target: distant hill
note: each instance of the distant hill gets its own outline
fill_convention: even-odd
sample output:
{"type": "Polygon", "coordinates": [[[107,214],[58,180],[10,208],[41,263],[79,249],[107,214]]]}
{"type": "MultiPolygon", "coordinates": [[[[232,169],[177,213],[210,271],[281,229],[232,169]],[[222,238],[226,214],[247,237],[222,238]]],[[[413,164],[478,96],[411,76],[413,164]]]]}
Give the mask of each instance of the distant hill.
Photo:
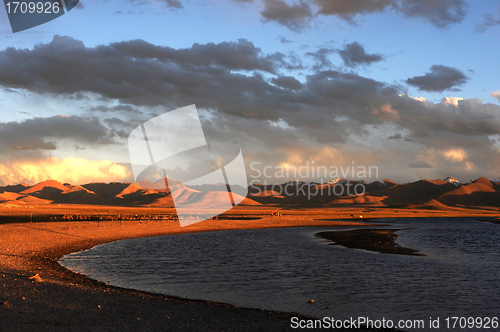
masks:
{"type": "MultiPolygon", "coordinates": [[[[343,179],[336,179],[326,183],[304,182],[291,181],[286,183],[270,185],[254,184],[248,188],[248,194],[245,198],[237,193],[232,193],[234,199],[242,205],[251,206],[262,205],[267,206],[304,208],[311,207],[334,207],[345,206],[411,208],[450,210],[475,207],[500,208],[500,179],[490,180],[482,177],[464,184],[451,177],[441,180],[421,180],[409,183],[398,184],[387,179],[368,183],[343,179]]],[[[176,182],[170,182],[171,188],[167,187],[165,178],[155,183],[144,181],[137,183],[92,183],[80,185],[63,184],[54,180],[47,180],[31,186],[24,183],[0,187],[0,204],[34,205],[49,204],[73,204],[150,207],[174,207],[173,198],[183,203],[198,206],[223,204],[227,199],[226,185],[196,186],[189,187],[176,182]]],[[[238,188],[238,192],[245,192],[244,188],[238,188]]]]}
{"type": "MultiPolygon", "coordinates": [[[[216,204],[228,197],[226,186],[207,187],[197,190],[181,185],[177,182],[170,181],[173,191],[166,187],[166,181],[163,179],[155,183],[144,181],[137,183],[92,183],[80,185],[63,184],[55,180],[47,180],[31,186],[25,184],[11,185],[0,187],[0,204],[34,205],[51,204],[71,204],[125,206],[152,207],[174,207],[173,197],[180,197],[182,203],[194,203],[200,206],[211,204],[216,204]]],[[[234,198],[241,201],[240,205],[260,205],[249,198],[241,197],[237,193],[233,193],[234,198]]]]}
{"type": "Polygon", "coordinates": [[[353,181],[342,179],[337,179],[324,184],[320,184],[312,182],[291,182],[273,185],[253,185],[250,189],[249,197],[262,204],[268,204],[278,206],[303,207],[360,206],[375,207],[410,208],[435,209],[455,209],[475,207],[500,207],[500,180],[489,180],[483,177],[465,184],[461,183],[452,177],[446,179],[428,180],[424,179],[409,183],[398,184],[387,179],[368,183],[361,181],[353,181]],[[355,195],[354,191],[357,186],[359,189],[355,195]]]}

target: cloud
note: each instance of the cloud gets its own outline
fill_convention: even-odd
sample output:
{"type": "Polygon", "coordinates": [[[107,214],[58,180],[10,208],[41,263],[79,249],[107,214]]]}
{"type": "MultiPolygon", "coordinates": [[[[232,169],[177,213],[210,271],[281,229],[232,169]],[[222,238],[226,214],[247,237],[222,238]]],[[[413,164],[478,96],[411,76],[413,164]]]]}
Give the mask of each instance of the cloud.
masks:
{"type": "Polygon", "coordinates": [[[396,6],[396,2],[391,0],[358,0],[360,1],[342,0],[333,1],[327,0],[314,0],[319,7],[318,14],[329,15],[337,15],[345,19],[350,20],[355,16],[359,14],[366,14],[385,11],[388,8],[396,6]]]}
{"type": "Polygon", "coordinates": [[[407,17],[417,17],[429,22],[439,28],[443,28],[453,24],[462,22],[465,17],[466,7],[465,1],[461,0],[405,0],[403,1],[399,1],[399,6],[397,10],[404,14],[407,17]]]}
{"type": "Polygon", "coordinates": [[[306,52],[305,55],[313,58],[316,62],[316,63],[313,67],[314,70],[319,71],[325,69],[329,69],[333,67],[333,65],[329,59],[328,58],[329,55],[336,52],[336,50],[331,48],[321,48],[316,51],[310,52],[306,52]]]}
{"type": "Polygon", "coordinates": [[[483,33],[489,28],[498,25],[500,25],[500,18],[496,18],[491,14],[486,14],[485,17],[484,21],[476,25],[475,31],[479,33],[483,33]]]}
{"type": "Polygon", "coordinates": [[[85,142],[93,144],[114,144],[110,131],[101,124],[97,118],[85,118],[77,116],[68,116],[59,115],[47,118],[41,118],[27,119],[20,123],[16,122],[0,123],[0,151],[39,150],[57,150],[57,140],[72,140],[76,142],[85,142]]]}
{"type": "Polygon", "coordinates": [[[302,1],[296,4],[290,5],[283,0],[264,0],[264,8],[261,12],[262,17],[264,18],[264,22],[274,21],[289,28],[290,30],[298,32],[307,26],[313,15],[310,5],[306,2],[302,1]]]}
{"type": "Polygon", "coordinates": [[[285,63],[285,55],[278,53],[264,55],[254,44],[243,39],[233,42],[194,44],[190,49],[175,49],[153,45],[142,40],[135,40],[90,48],[86,48],[81,41],[56,35],[52,41],[46,44],[39,44],[31,50],[25,50],[10,48],[0,52],[0,84],[6,87],[21,88],[37,93],[73,95],[84,92],[92,92],[108,99],[121,100],[122,104],[145,105],[165,105],[175,94],[186,99],[202,90],[207,90],[211,86],[217,94],[225,94],[212,82],[218,82],[228,86],[234,84],[236,88],[242,88],[241,84],[255,84],[262,80],[257,71],[275,73],[280,67],[293,68],[296,64],[285,63]],[[232,71],[245,71],[256,72],[252,78],[232,71]],[[23,68],[17,71],[14,67],[23,68]]]}
{"type": "MultiPolygon", "coordinates": [[[[454,138],[445,139],[444,137],[437,140],[438,148],[426,148],[417,155],[417,158],[421,159],[431,160],[434,166],[433,174],[438,175],[434,178],[443,178],[451,175],[456,178],[466,181],[472,177],[484,176],[486,174],[491,174],[486,176],[491,178],[495,174],[496,170],[492,170],[491,166],[500,161],[500,155],[492,152],[490,148],[481,147],[476,144],[472,147],[457,147],[457,144],[450,143],[454,138]]],[[[458,140],[459,145],[463,142],[460,138],[458,140]]]]}
{"type": "MultiPolygon", "coordinates": [[[[40,94],[72,96],[88,92],[97,94],[107,99],[134,106],[166,106],[171,108],[194,103],[200,108],[213,109],[223,113],[245,118],[276,121],[282,118],[290,125],[312,127],[325,127],[327,123],[336,124],[332,119],[325,122],[322,118],[329,118],[333,109],[337,112],[353,108],[348,104],[355,103],[363,107],[380,106],[386,102],[373,102],[386,93],[394,96],[397,90],[391,86],[353,74],[336,71],[323,71],[306,76],[304,83],[297,82],[296,78],[276,75],[272,85],[260,72],[274,73],[283,64],[285,56],[279,53],[264,54],[250,42],[243,40],[203,45],[195,44],[189,49],[175,49],[153,45],[139,40],[87,48],[81,42],[68,37],[56,36],[51,43],[37,45],[33,50],[21,50],[10,48],[0,52],[0,84],[6,87],[21,88],[40,94]],[[312,116],[304,110],[317,109],[317,114],[312,116]],[[248,75],[242,74],[242,70],[249,71],[248,75]]],[[[375,121],[362,111],[359,116],[366,117],[365,121],[375,121]]],[[[95,110],[104,111],[110,109],[100,107],[95,110]]]]}
{"type": "Polygon", "coordinates": [[[401,119],[398,112],[393,108],[391,104],[387,103],[384,103],[386,104],[382,104],[379,108],[373,108],[372,113],[376,115],[378,118],[386,121],[397,122],[401,121],[401,119]]]}
{"type": "MultiPolygon", "coordinates": [[[[174,49],[167,47],[156,46],[143,40],[134,40],[126,42],[113,43],[108,47],[102,47],[97,49],[98,55],[107,51],[119,52],[114,55],[121,55],[132,60],[147,60],[156,59],[164,65],[174,63],[179,66],[187,68],[208,67],[223,68],[229,70],[259,70],[271,73],[276,72],[276,68],[283,63],[284,54],[276,53],[265,56],[262,53],[260,48],[255,47],[253,43],[244,39],[240,39],[236,42],[222,42],[218,44],[213,43],[201,44],[196,43],[189,49],[174,49]]],[[[92,53],[93,49],[88,52],[92,53]]]]}
{"type": "Polygon", "coordinates": [[[122,182],[130,181],[132,177],[130,169],[124,165],[108,160],[99,160],[95,161],[78,158],[59,158],[52,157],[35,160],[0,160],[0,185],[10,185],[25,182],[29,184],[34,184],[49,179],[53,179],[63,183],[68,182],[72,184],[84,184],[92,182],[111,182],[115,181],[122,182]]]}
{"type": "MultiPolygon", "coordinates": [[[[181,9],[185,8],[184,7],[180,0],[155,0],[151,2],[158,3],[174,10],[181,9]]],[[[128,2],[134,5],[144,5],[148,2],[146,2],[142,0],[125,0],[128,2]]],[[[238,1],[238,0],[232,0],[234,1],[238,1]]],[[[240,0],[239,1],[239,2],[243,2],[240,0]]]]}
{"type": "Polygon", "coordinates": [[[276,38],[283,44],[286,44],[291,43],[294,41],[287,39],[287,38],[283,36],[280,36],[276,38]]]}
{"type": "Polygon", "coordinates": [[[276,78],[272,78],[271,81],[274,84],[282,88],[294,90],[299,90],[302,88],[302,84],[295,78],[291,76],[285,76],[281,75],[276,78]]]}
{"type": "Polygon", "coordinates": [[[401,134],[402,133],[396,133],[398,134],[391,135],[386,138],[391,139],[399,140],[403,138],[401,134]]]}
{"type": "MultiPolygon", "coordinates": [[[[412,133],[412,138],[421,139],[433,132],[451,132],[469,135],[498,133],[498,106],[475,99],[462,100],[453,110],[444,102],[437,104],[417,100],[407,95],[402,95],[399,87],[351,73],[321,68],[327,65],[327,55],[333,53],[333,49],[323,49],[306,54],[317,59],[316,72],[305,76],[300,81],[292,75],[284,75],[278,72],[287,57],[281,53],[265,54],[250,41],[195,44],[191,48],[176,49],[158,46],[139,40],[116,43],[87,48],[80,41],[67,37],[56,36],[52,42],[41,44],[30,50],[9,48],[0,52],[0,84],[7,88],[25,89],[43,95],[85,96],[89,91],[120,106],[91,106],[90,111],[98,111],[100,118],[111,112],[121,116],[128,114],[127,121],[141,119],[148,115],[139,113],[138,107],[164,107],[171,109],[194,103],[200,108],[232,116],[236,119],[252,119],[256,121],[284,121],[287,125],[297,128],[311,128],[310,137],[324,143],[341,142],[349,137],[349,132],[364,132],[364,126],[381,124],[387,121],[397,122],[412,133]]],[[[413,78],[418,84],[436,85],[435,81],[445,77],[455,85],[464,80],[462,74],[453,68],[435,65],[432,72],[422,78],[413,78]]],[[[126,127],[116,127],[120,137],[126,135],[126,127]]],[[[110,132],[94,137],[109,137],[110,132]]]]}
{"type": "Polygon", "coordinates": [[[341,57],[345,65],[349,67],[355,67],[359,65],[368,65],[374,62],[377,62],[383,60],[383,56],[380,54],[367,54],[362,46],[358,42],[354,42],[350,44],[346,44],[343,49],[337,51],[341,57]]]}
{"type": "Polygon", "coordinates": [[[500,103],[500,90],[496,91],[489,92],[490,96],[492,96],[492,97],[497,99],[500,103]]]}
{"type": "Polygon", "coordinates": [[[130,105],[125,105],[121,104],[119,105],[114,106],[110,107],[107,107],[102,105],[94,106],[90,106],[89,109],[92,112],[112,112],[129,113],[133,113],[140,114],[141,113],[137,107],[130,105]]]}
{"type": "MultiPolygon", "coordinates": [[[[333,49],[322,49],[306,54],[317,59],[316,71],[300,80],[290,75],[283,75],[278,71],[288,57],[280,53],[266,54],[249,41],[196,44],[189,48],[177,49],[158,46],[139,40],[115,43],[89,48],[73,38],[56,36],[52,42],[37,45],[32,51],[9,48],[0,52],[0,84],[7,88],[25,89],[43,95],[83,96],[90,91],[121,106],[92,106],[90,110],[99,111],[101,118],[107,113],[130,114],[127,119],[139,119],[147,116],[138,112],[138,107],[164,107],[171,109],[195,103],[199,108],[211,110],[240,119],[252,119],[256,121],[283,121],[290,126],[298,128],[310,128],[310,137],[324,143],[341,142],[348,138],[350,132],[364,132],[364,126],[381,124],[387,121],[397,122],[414,133],[412,138],[421,138],[435,131],[462,133],[466,135],[498,133],[498,106],[472,99],[461,101],[454,111],[444,103],[435,104],[414,99],[407,95],[402,95],[399,87],[351,73],[322,68],[328,66],[327,55],[333,53],[333,49]]],[[[436,85],[435,81],[445,77],[457,84],[465,79],[456,69],[437,65],[431,68],[433,72],[422,78],[413,78],[418,84],[436,85]]],[[[116,128],[121,136],[126,135],[126,128],[116,128]]]]}
{"type": "Polygon", "coordinates": [[[102,121],[109,126],[114,134],[123,139],[127,139],[131,131],[142,124],[144,120],[136,119],[127,119],[126,121],[116,117],[108,118],[102,121]]]}
{"type": "Polygon", "coordinates": [[[443,133],[465,135],[493,135],[500,132],[500,128],[496,128],[500,123],[500,118],[496,112],[500,111],[500,106],[492,104],[483,104],[481,99],[467,99],[461,100],[457,105],[451,105],[445,101],[435,104],[430,102],[424,103],[417,101],[406,95],[401,97],[399,101],[392,102],[393,108],[399,111],[402,126],[406,126],[414,132],[413,138],[422,138],[431,137],[430,133],[443,133]]]}
{"type": "Polygon", "coordinates": [[[443,151],[443,156],[448,160],[455,162],[459,162],[463,161],[468,158],[468,154],[466,152],[463,148],[453,148],[455,149],[451,149],[443,151]]]}
{"type": "MultiPolygon", "coordinates": [[[[468,174],[463,163],[449,162],[441,152],[461,146],[475,163],[470,172],[494,172],[481,165],[494,165],[500,158],[497,145],[487,137],[500,134],[500,106],[473,98],[459,101],[450,97],[437,103],[409,96],[399,86],[369,78],[328,65],[328,56],[336,50],[324,49],[308,53],[319,63],[311,70],[300,69],[300,78],[292,71],[281,69],[290,64],[290,57],[279,53],[264,54],[256,45],[248,41],[196,44],[191,47],[176,49],[155,45],[139,40],[89,47],[72,38],[57,37],[51,42],[37,45],[34,49],[10,49],[0,50],[0,86],[24,93],[28,90],[39,98],[52,98],[69,103],[73,110],[81,106],[83,114],[98,118],[94,120],[82,116],[70,119],[71,126],[65,126],[66,119],[48,117],[46,121],[33,119],[32,125],[3,123],[7,129],[1,139],[3,151],[17,152],[16,160],[29,154],[30,160],[44,158],[53,153],[62,158],[62,144],[73,154],[73,144],[89,149],[92,144],[102,151],[115,140],[119,143],[124,141],[132,129],[160,113],[194,103],[199,108],[205,133],[215,155],[228,155],[224,144],[242,148],[248,160],[270,164],[294,160],[303,152],[302,158],[317,158],[325,146],[339,152],[321,156],[323,162],[335,165],[341,160],[351,163],[352,158],[362,157],[384,169],[384,177],[391,177],[416,156],[420,149],[437,149],[434,159],[424,155],[415,159],[431,162],[437,175],[443,167],[455,175],[448,167],[456,167],[457,174],[468,174]],[[395,133],[405,133],[400,136],[386,137],[395,133]],[[72,129],[56,134],[67,127],[72,129]],[[15,150],[16,144],[24,150],[15,150]]],[[[112,154],[122,149],[126,155],[126,145],[115,145],[112,154]]]]}
{"type": "Polygon", "coordinates": [[[410,163],[408,167],[413,168],[433,168],[433,166],[426,162],[421,160],[417,160],[419,161],[414,161],[410,163]]]}
{"type": "Polygon", "coordinates": [[[462,0],[360,0],[356,1],[346,0],[338,0],[334,1],[328,0],[313,0],[319,8],[318,14],[327,15],[336,15],[348,21],[353,22],[356,16],[393,10],[398,13],[402,14],[406,17],[410,17],[420,18],[430,23],[439,28],[443,28],[453,24],[460,23],[465,18],[465,9],[466,3],[462,0]]]}
{"type": "Polygon", "coordinates": [[[183,8],[183,7],[182,3],[178,0],[160,0],[160,2],[162,2],[169,7],[179,9],[183,8]]]}
{"type": "Polygon", "coordinates": [[[409,95],[407,95],[409,98],[419,101],[423,103],[426,103],[427,101],[428,100],[424,97],[413,97],[409,95]]]}
{"type": "Polygon", "coordinates": [[[416,76],[412,78],[409,78],[405,81],[409,84],[416,87],[420,90],[434,92],[441,92],[445,90],[449,90],[457,86],[465,84],[469,78],[462,73],[462,72],[455,68],[442,65],[434,65],[430,68],[430,72],[422,76],[416,76]]]}
{"type": "Polygon", "coordinates": [[[468,98],[456,97],[446,97],[442,99],[443,104],[446,104],[451,105],[458,106],[459,102],[463,100],[465,100],[468,98]]]}

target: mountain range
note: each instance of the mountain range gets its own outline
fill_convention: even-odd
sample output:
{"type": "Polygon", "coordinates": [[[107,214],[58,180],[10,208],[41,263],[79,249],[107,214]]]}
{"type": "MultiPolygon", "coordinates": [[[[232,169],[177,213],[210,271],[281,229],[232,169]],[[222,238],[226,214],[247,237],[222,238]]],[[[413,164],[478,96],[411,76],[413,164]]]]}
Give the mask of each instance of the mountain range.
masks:
{"type": "MultiPolygon", "coordinates": [[[[464,184],[451,177],[442,180],[421,180],[414,182],[399,184],[386,179],[369,183],[344,179],[337,179],[324,183],[292,181],[280,184],[254,184],[248,188],[248,196],[239,204],[245,206],[271,206],[295,208],[349,206],[382,207],[450,210],[466,208],[500,208],[500,179],[490,180],[482,177],[464,184]]],[[[46,204],[74,204],[149,207],[173,207],[173,196],[178,202],[203,205],[216,204],[227,196],[225,183],[208,186],[193,186],[189,187],[170,182],[174,189],[171,193],[164,181],[153,183],[146,181],[135,183],[92,183],[80,185],[63,184],[55,180],[47,180],[31,186],[24,183],[0,187],[0,205],[11,205],[28,206],[46,204]]]]}
{"type": "Polygon", "coordinates": [[[490,180],[482,177],[464,184],[451,177],[441,180],[421,180],[409,183],[399,184],[389,180],[376,181],[368,183],[361,181],[352,181],[343,179],[331,181],[325,184],[298,182],[290,182],[279,185],[255,185],[250,188],[250,197],[262,204],[267,204],[271,201],[276,204],[283,205],[303,205],[305,201],[310,206],[331,206],[362,205],[378,207],[437,209],[455,209],[477,207],[500,207],[500,179],[490,180]],[[290,186],[297,188],[307,187],[303,190],[297,190],[292,193],[290,186]],[[357,185],[360,189],[357,193],[361,195],[353,195],[357,185]],[[363,193],[359,192],[362,188],[363,193]]]}

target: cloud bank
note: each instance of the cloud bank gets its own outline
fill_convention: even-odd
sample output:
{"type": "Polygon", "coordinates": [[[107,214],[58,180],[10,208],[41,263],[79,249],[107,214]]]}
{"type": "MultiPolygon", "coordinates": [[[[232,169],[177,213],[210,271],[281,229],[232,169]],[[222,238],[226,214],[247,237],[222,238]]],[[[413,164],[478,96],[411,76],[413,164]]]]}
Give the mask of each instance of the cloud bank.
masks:
{"type": "MultiPolygon", "coordinates": [[[[500,156],[497,137],[500,133],[500,106],[472,98],[446,97],[437,103],[410,96],[398,85],[380,81],[328,65],[307,67],[283,53],[265,53],[255,44],[247,40],[192,45],[188,48],[175,49],[135,40],[90,47],[70,37],[55,36],[52,41],[29,49],[8,48],[0,51],[0,85],[6,89],[29,92],[44,98],[55,98],[85,106],[79,115],[65,116],[59,115],[0,124],[1,149],[11,157],[2,162],[46,160],[61,152],[63,142],[71,142],[83,148],[90,146],[104,149],[119,150],[132,129],[142,122],[163,112],[194,103],[201,111],[202,123],[215,155],[225,158],[228,154],[221,146],[226,143],[242,147],[249,162],[256,161],[270,165],[301,163],[307,160],[319,160],[330,165],[350,164],[354,161],[378,164],[383,178],[396,173],[402,174],[399,180],[406,181],[417,164],[407,168],[406,177],[397,165],[408,165],[408,160],[418,160],[435,168],[417,168],[421,171],[432,171],[435,177],[452,176],[470,178],[471,174],[494,175],[495,169],[488,166],[499,162],[500,156]],[[454,152],[463,150],[462,159],[454,152]]],[[[434,64],[428,74],[411,78],[410,83],[423,90],[440,91],[456,88],[469,80],[457,68],[434,64]]],[[[355,65],[372,63],[378,59],[364,52],[348,52],[347,59],[355,65]]],[[[324,61],[335,51],[323,51],[324,61]]],[[[19,178],[29,176],[18,173],[19,178]]]]}
{"type": "Polygon", "coordinates": [[[392,11],[407,18],[417,18],[429,23],[440,29],[445,28],[463,21],[467,12],[465,1],[461,0],[358,0],[354,1],[350,0],[313,0],[288,3],[283,0],[263,0],[265,8],[261,13],[264,19],[264,22],[273,21],[286,27],[294,31],[299,31],[306,27],[311,20],[320,15],[327,16],[336,16],[354,25],[359,16],[388,11],[392,11]]]}

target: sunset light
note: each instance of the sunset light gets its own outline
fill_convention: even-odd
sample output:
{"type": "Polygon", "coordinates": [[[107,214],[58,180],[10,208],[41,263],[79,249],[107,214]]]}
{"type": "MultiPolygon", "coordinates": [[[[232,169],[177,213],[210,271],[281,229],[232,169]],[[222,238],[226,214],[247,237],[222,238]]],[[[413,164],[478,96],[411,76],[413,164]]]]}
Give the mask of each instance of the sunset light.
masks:
{"type": "Polygon", "coordinates": [[[234,331],[241,332],[308,331],[397,332],[500,331],[500,74],[500,0],[5,0],[0,13],[0,332],[35,331],[188,331],[234,331]]]}

